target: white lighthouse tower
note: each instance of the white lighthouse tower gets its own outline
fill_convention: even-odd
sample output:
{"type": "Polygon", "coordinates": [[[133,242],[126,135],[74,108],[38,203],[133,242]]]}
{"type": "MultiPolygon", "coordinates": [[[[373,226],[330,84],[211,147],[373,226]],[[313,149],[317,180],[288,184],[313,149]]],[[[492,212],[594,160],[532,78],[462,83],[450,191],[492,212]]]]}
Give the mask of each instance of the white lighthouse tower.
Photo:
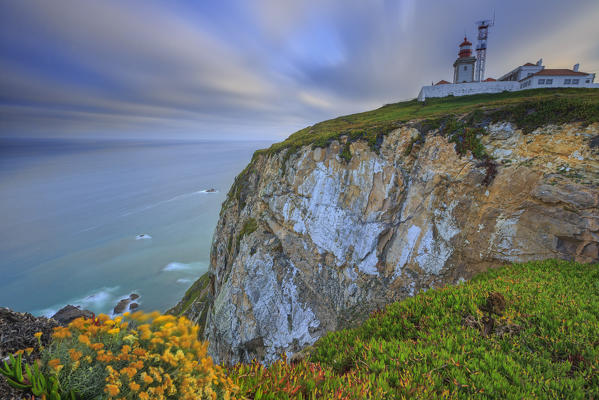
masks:
{"type": "Polygon", "coordinates": [[[474,72],[475,68],[476,58],[472,56],[472,43],[467,40],[467,37],[464,37],[464,41],[459,45],[460,51],[459,49],[458,57],[454,63],[454,76],[453,83],[457,83],[474,82],[474,72]]]}

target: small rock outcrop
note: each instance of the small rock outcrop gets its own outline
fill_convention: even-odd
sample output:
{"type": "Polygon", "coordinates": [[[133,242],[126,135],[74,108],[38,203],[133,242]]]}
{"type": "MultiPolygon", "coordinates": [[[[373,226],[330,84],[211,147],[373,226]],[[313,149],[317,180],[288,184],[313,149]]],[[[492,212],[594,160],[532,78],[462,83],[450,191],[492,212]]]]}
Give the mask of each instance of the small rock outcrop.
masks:
{"type": "Polygon", "coordinates": [[[204,336],[210,343],[209,352],[220,364],[258,359],[269,363],[285,351],[289,356],[310,345],[327,332],[359,323],[372,311],[426,289],[459,282],[489,268],[507,263],[553,258],[590,262],[599,261],[599,149],[594,144],[599,133],[599,125],[564,124],[541,127],[526,133],[511,124],[501,122],[485,126],[485,134],[479,139],[494,162],[482,163],[469,152],[462,156],[448,139],[434,130],[422,132],[416,123],[406,123],[385,136],[376,152],[368,143],[343,137],[321,147],[303,146],[292,153],[258,154],[231,190],[223,208],[212,243],[210,285],[202,285],[203,295],[179,304],[177,310],[196,321],[206,319],[204,336]]]}
{"type": "Polygon", "coordinates": [[[56,320],[60,325],[65,326],[74,320],[80,317],[89,318],[93,318],[93,313],[88,310],[82,310],[78,307],[71,305],[67,305],[58,311],[57,313],[52,316],[52,319],[56,320]]]}

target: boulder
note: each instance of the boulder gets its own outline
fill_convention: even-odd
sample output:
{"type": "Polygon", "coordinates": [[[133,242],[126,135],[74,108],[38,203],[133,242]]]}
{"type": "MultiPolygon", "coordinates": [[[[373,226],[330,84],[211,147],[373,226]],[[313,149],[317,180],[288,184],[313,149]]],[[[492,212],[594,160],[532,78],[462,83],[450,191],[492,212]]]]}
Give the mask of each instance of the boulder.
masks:
{"type": "Polygon", "coordinates": [[[61,309],[55,314],[52,317],[52,319],[56,320],[60,325],[65,326],[69,324],[72,321],[80,317],[88,318],[92,318],[94,314],[88,310],[82,310],[78,307],[71,305],[67,305],[61,309]]]}

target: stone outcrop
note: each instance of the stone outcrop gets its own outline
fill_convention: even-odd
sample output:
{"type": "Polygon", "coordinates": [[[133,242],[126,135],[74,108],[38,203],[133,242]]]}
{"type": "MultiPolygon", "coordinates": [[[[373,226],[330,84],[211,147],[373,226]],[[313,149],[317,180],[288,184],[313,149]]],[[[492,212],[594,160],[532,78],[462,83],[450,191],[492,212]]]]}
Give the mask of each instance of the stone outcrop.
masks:
{"type": "Polygon", "coordinates": [[[527,135],[506,122],[487,126],[481,141],[497,163],[495,176],[488,177],[489,169],[471,155],[460,156],[446,138],[430,130],[422,141],[416,124],[407,123],[384,137],[377,153],[361,140],[349,144],[351,160],[340,157],[348,139],[344,136],[322,148],[303,147],[292,153],[259,154],[232,188],[222,210],[212,244],[210,278],[209,293],[186,305],[184,313],[193,319],[206,314],[204,337],[210,342],[209,350],[218,363],[233,363],[257,358],[270,363],[284,351],[289,355],[309,346],[325,333],[357,323],[378,308],[426,289],[465,280],[488,268],[508,263],[559,257],[582,262],[599,262],[599,148],[592,145],[598,140],[599,125],[582,126],[574,124],[542,127],[527,135]]]}
{"type": "Polygon", "coordinates": [[[58,322],[60,325],[65,326],[74,320],[81,317],[86,318],[92,318],[94,314],[88,310],[82,310],[78,307],[71,305],[67,305],[54,314],[51,318],[58,322]]]}

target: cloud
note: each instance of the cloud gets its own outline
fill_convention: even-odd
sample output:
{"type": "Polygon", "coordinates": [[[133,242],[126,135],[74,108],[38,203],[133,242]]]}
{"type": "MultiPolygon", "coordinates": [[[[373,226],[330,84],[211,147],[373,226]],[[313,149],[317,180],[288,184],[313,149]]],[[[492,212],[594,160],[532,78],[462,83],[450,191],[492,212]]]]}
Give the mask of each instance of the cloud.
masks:
{"type": "Polygon", "coordinates": [[[599,68],[599,61],[594,36],[599,4],[591,0],[547,4],[540,0],[523,3],[514,0],[498,3],[491,0],[457,2],[401,0],[307,0],[303,1],[273,0],[204,2],[104,1],[83,3],[73,0],[37,1],[1,3],[0,50],[0,136],[47,136],[247,138],[258,136],[279,140],[302,127],[325,119],[415,97],[421,85],[449,77],[462,34],[474,35],[474,21],[489,16],[495,6],[498,21],[489,38],[488,76],[497,76],[519,64],[544,57],[546,65],[564,67],[580,61],[582,69],[594,72],[599,68]]]}

